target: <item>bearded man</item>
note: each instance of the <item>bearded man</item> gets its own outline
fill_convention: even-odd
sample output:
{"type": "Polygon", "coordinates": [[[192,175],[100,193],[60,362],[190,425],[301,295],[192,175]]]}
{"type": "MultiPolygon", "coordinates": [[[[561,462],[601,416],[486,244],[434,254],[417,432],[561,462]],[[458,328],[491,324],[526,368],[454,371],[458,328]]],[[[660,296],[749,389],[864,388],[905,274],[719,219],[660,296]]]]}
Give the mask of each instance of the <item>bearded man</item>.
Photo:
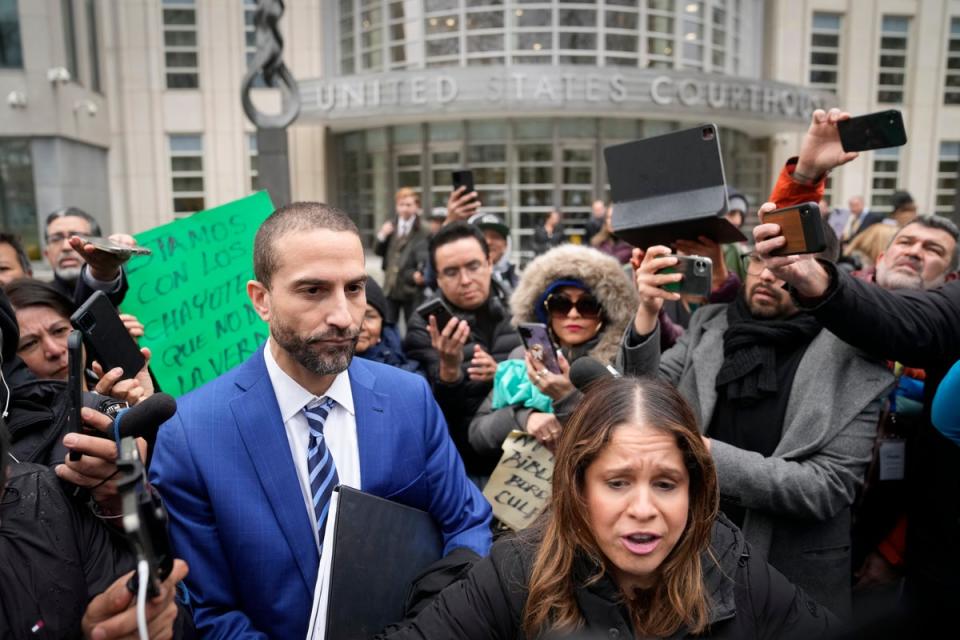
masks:
{"type": "Polygon", "coordinates": [[[196,578],[188,582],[199,632],[209,638],[297,638],[306,636],[320,557],[329,550],[323,539],[331,490],[340,483],[430,512],[444,536],[445,556],[458,549],[485,556],[491,542],[489,505],[467,478],[440,411],[424,378],[399,369],[352,357],[366,310],[364,253],[357,227],[345,212],[320,203],[298,202],[279,208],[259,228],[254,245],[254,279],[246,286],[252,305],[271,330],[269,340],[245,363],[180,399],[177,414],[160,429],[150,475],[170,512],[172,545],[188,561],[196,578]]]}
{"type": "MultiPolygon", "coordinates": [[[[678,261],[666,246],[648,248],[635,275],[641,301],[634,321],[620,348],[625,374],[656,375],[671,381],[694,408],[702,434],[715,460],[721,497],[720,509],[741,528],[753,550],[824,606],[843,618],[851,613],[851,508],[869,462],[882,400],[894,377],[881,363],[869,359],[824,329],[813,317],[801,312],[782,284],[754,252],[743,257],[746,276],[741,294],[731,304],[702,306],[692,315],[689,328],[673,347],[661,354],[658,317],[663,301],[680,298],[663,287],[683,276],[660,272],[678,261]]],[[[836,260],[836,236],[825,227],[829,247],[820,257],[836,260]]]]}

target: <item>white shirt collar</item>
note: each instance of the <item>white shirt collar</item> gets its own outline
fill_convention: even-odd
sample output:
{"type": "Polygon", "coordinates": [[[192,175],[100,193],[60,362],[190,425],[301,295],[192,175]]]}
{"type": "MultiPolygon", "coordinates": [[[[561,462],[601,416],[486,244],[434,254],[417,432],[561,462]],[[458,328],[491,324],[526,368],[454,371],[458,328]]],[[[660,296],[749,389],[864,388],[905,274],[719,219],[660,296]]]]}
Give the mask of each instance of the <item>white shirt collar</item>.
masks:
{"type": "MultiPolygon", "coordinates": [[[[318,398],[303,387],[285,372],[281,368],[274,358],[271,351],[272,338],[270,338],[264,348],[264,360],[277,400],[284,423],[297,414],[309,403],[318,398]]],[[[324,395],[332,399],[353,417],[355,413],[348,369],[338,374],[324,395]]]]}

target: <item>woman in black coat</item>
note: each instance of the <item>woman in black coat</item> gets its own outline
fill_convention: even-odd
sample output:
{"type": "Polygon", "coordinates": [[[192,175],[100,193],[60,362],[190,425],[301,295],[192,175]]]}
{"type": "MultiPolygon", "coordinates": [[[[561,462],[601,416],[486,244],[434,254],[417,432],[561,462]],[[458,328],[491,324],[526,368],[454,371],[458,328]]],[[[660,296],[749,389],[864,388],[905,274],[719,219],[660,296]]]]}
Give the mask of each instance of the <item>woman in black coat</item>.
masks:
{"type": "Polygon", "coordinates": [[[687,404],[669,384],[651,379],[617,378],[594,385],[567,424],[557,449],[550,508],[531,531],[496,542],[489,557],[478,563],[465,579],[450,586],[409,624],[386,635],[390,640],[456,638],[471,639],[687,637],[740,638],[818,638],[835,630],[836,619],[761,559],[752,555],[739,530],[719,515],[716,471],[687,404]]]}

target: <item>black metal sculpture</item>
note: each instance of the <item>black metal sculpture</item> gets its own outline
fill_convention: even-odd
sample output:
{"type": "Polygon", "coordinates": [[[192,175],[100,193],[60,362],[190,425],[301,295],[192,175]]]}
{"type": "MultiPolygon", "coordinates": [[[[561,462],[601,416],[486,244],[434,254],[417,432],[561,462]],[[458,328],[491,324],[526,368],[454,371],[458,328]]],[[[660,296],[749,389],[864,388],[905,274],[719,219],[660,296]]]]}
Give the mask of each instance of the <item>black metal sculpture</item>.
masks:
{"type": "Polygon", "coordinates": [[[269,192],[275,205],[279,206],[290,202],[290,181],[286,129],[298,116],[300,109],[300,97],[296,81],[282,59],[283,39],[278,28],[278,22],[285,9],[283,0],[258,0],[257,8],[254,19],[257,49],[244,78],[241,93],[242,105],[247,116],[257,127],[258,163],[258,179],[261,187],[269,192]],[[265,86],[281,90],[283,107],[279,114],[266,114],[258,110],[250,97],[253,85],[259,75],[263,78],[265,86]]]}

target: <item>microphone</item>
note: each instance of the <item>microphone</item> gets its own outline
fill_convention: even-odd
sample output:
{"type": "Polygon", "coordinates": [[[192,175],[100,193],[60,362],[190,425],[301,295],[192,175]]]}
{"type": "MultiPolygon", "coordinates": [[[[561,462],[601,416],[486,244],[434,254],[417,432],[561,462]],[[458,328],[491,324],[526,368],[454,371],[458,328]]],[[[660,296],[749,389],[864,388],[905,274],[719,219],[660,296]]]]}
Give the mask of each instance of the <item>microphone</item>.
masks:
{"type": "Polygon", "coordinates": [[[612,366],[603,364],[599,361],[591,357],[585,356],[576,360],[571,366],[569,373],[570,379],[572,383],[579,391],[584,392],[589,385],[599,380],[616,377],[621,377],[622,375],[617,369],[612,366]]]}
{"type": "Polygon", "coordinates": [[[931,420],[935,428],[956,444],[960,446],[960,360],[952,366],[940,384],[933,399],[931,411],[931,420]]]}
{"type": "Polygon", "coordinates": [[[108,437],[118,441],[126,437],[143,437],[152,446],[161,425],[175,414],[177,409],[176,400],[170,395],[166,393],[156,393],[131,408],[120,411],[107,433],[108,437]]]}

